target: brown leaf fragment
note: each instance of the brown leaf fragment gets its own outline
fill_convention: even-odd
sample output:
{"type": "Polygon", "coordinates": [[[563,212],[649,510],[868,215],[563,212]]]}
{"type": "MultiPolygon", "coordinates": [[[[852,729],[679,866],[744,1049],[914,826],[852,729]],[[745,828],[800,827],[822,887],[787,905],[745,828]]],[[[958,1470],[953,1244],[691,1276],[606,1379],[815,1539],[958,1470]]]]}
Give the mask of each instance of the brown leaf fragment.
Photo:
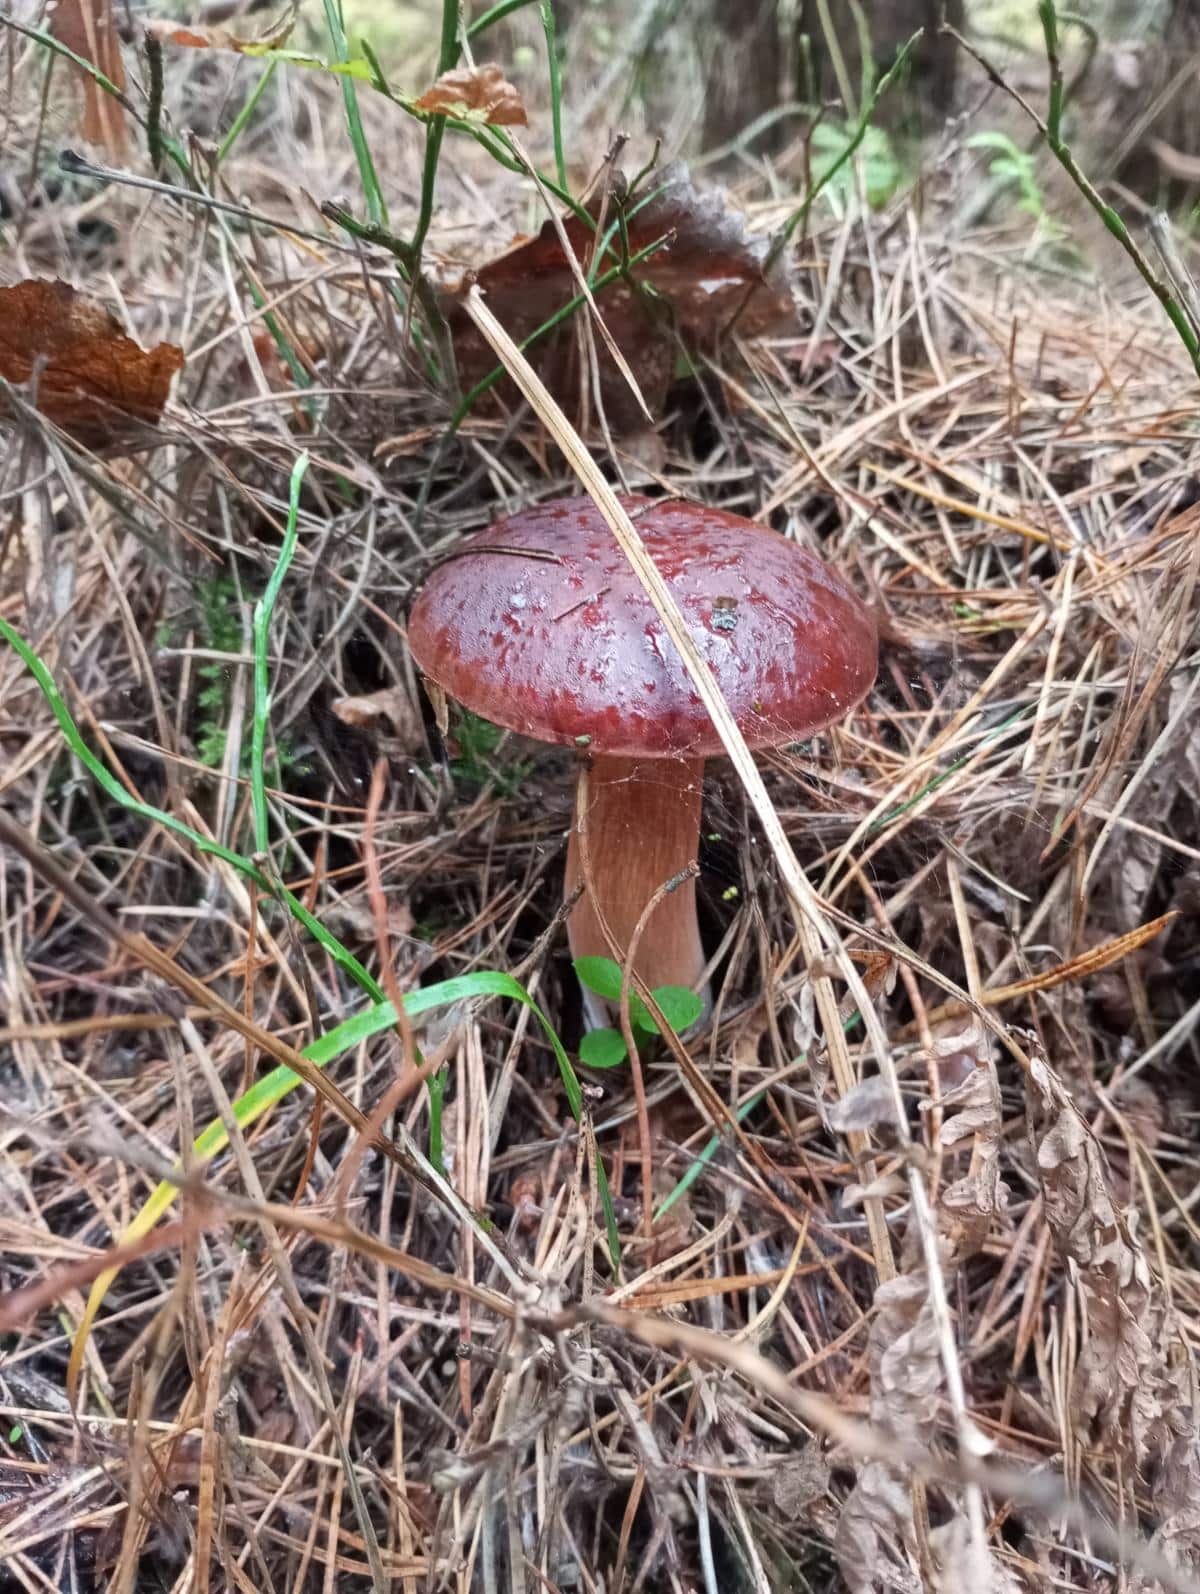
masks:
{"type": "Polygon", "coordinates": [[[984,1545],[973,1543],[966,1519],[960,1514],[930,1531],[930,1544],[934,1557],[934,1594],[1018,1594],[1022,1587],[1020,1580],[984,1545]]]}
{"type": "MultiPolygon", "coordinates": [[[[941,1095],[940,1104],[946,1114],[939,1132],[939,1144],[948,1150],[971,1137],[972,1141],[970,1163],[964,1174],[941,1192],[940,1208],[961,1226],[961,1237],[968,1249],[977,1249],[986,1237],[992,1222],[1004,1213],[1009,1193],[1000,1175],[1000,1153],[1002,1141],[1002,1102],[994,1063],[982,1026],[974,1020],[965,1032],[939,1039],[935,1044],[939,1055],[973,1055],[975,1066],[957,1086],[941,1095]]],[[[933,1102],[922,1101],[922,1111],[931,1110],[933,1102]]]]}
{"type": "Polygon", "coordinates": [[[1147,1453],[1151,1430],[1164,1414],[1160,1386],[1164,1359],[1161,1347],[1165,1302],[1153,1283],[1147,1260],[1130,1224],[1112,1197],[1102,1150],[1068,1093],[1043,1056],[1034,1055],[1027,1085],[1030,1133],[1047,1219],[1059,1249],[1077,1265],[1086,1308],[1086,1338],[1077,1361],[1072,1393],[1072,1414],[1085,1439],[1091,1428],[1122,1447],[1129,1447],[1139,1463],[1147,1453]]]}
{"type": "MultiPolygon", "coordinates": [[[[718,191],[697,190],[683,164],[673,164],[648,179],[650,194],[627,199],[620,181],[588,203],[588,214],[608,232],[623,218],[629,257],[666,238],[667,244],[594,293],[598,311],[633,375],[652,415],[661,415],[675,371],[680,339],[687,350],[730,357],[732,336],[748,341],[786,325],[794,313],[790,284],[783,261],[766,270],[766,240],[750,237],[743,221],[718,191]]],[[[479,267],[473,274],[495,314],[518,342],[525,340],[576,295],[577,287],[555,223],[547,220],[540,233],[479,267]]],[[[572,317],[525,350],[542,380],[573,417],[594,414],[596,385],[587,380],[577,325],[572,317]]],[[[468,390],[493,370],[496,358],[462,307],[463,286],[444,297],[463,389],[468,390]]],[[[645,429],[645,417],[609,350],[597,347],[598,394],[609,426],[620,437],[645,429]]],[[[571,212],[559,224],[576,259],[586,271],[597,246],[596,231],[571,212]]],[[[602,275],[622,259],[622,233],[615,229],[597,275],[602,275]]],[[[493,390],[512,406],[520,397],[507,380],[493,390]]]]}
{"type": "MultiPolygon", "coordinates": [[[[126,80],[111,0],[59,0],[51,20],[51,31],[59,41],[76,55],[90,62],[119,90],[125,91],[126,80]]],[[[128,130],[124,108],[84,70],[72,66],[83,90],[84,106],[80,127],[80,136],[92,143],[102,145],[113,158],[124,158],[128,145],[128,130]]]]}
{"type": "Polygon", "coordinates": [[[146,351],[127,336],[108,308],[91,301],[64,282],[29,279],[0,289],[0,377],[11,383],[30,383],[30,399],[41,413],[86,447],[103,447],[134,435],[140,425],[157,425],[169,394],[171,382],[184,363],[183,351],[171,344],[159,344],[146,351]]]}
{"type": "Polygon", "coordinates": [[[334,700],[330,706],[334,715],[345,724],[361,729],[382,731],[398,739],[406,750],[413,750],[421,745],[423,738],[420,716],[403,688],[392,686],[369,694],[346,696],[334,700]]]}
{"type": "Polygon", "coordinates": [[[519,92],[504,76],[500,67],[493,63],[479,66],[458,68],[442,74],[431,87],[413,102],[416,110],[431,114],[441,114],[494,126],[528,126],[527,113],[519,92]]]}
{"type": "Polygon", "coordinates": [[[844,1134],[867,1130],[881,1124],[895,1124],[896,1118],[895,1105],[889,1084],[881,1075],[870,1075],[851,1088],[845,1095],[828,1107],[827,1115],[829,1124],[836,1132],[844,1134]]]}
{"type": "MultiPolygon", "coordinates": [[[[871,1424],[878,1432],[891,1435],[900,1446],[925,1446],[935,1430],[942,1375],[935,1320],[925,1268],[919,1267],[877,1286],[868,1345],[871,1424]]],[[[871,1459],[860,1468],[857,1480],[845,1503],[834,1538],[834,1552],[851,1594],[871,1594],[879,1586],[914,1594],[922,1587],[916,1554],[911,1481],[903,1465],[871,1459]]]]}
{"type": "Polygon", "coordinates": [[[297,4],[291,4],[275,24],[261,36],[245,37],[226,27],[190,23],[161,18],[149,19],[145,24],[145,35],[161,44],[186,48],[222,50],[239,53],[280,48],[290,35],[296,20],[297,4]]]}
{"type": "Polygon", "coordinates": [[[825,1495],[831,1480],[831,1468],[822,1451],[819,1441],[813,1440],[792,1457],[782,1462],[773,1473],[771,1479],[771,1493],[774,1504],[788,1520],[792,1520],[825,1495]]]}

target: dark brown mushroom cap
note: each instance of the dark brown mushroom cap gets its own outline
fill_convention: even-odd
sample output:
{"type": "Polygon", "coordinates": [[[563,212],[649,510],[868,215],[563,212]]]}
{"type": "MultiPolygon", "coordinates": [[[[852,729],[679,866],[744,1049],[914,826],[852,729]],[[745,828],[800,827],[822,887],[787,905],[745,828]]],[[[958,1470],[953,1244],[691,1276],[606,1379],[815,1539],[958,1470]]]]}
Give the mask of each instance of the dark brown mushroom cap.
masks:
{"type": "MultiPolygon", "coordinates": [[[[508,518],[470,539],[430,575],[411,612],[407,640],[422,672],[459,703],[492,722],[545,742],[586,745],[602,755],[700,757],[722,750],[716,731],[658,615],[604,520],[588,497],[550,502],[508,518]]],[[[877,669],[876,623],[857,596],[830,568],[799,546],[734,514],[681,501],[623,497],[645,545],[669,586],[749,745],[762,748],[801,739],[847,714],[868,691],[877,669]]]]}

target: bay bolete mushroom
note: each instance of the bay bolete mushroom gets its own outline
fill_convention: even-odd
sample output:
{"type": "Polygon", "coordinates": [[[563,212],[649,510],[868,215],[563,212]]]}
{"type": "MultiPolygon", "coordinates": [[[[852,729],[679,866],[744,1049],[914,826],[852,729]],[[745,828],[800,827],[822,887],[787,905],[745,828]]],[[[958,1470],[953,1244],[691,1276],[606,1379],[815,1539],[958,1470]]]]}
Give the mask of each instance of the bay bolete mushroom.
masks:
{"type": "MultiPolygon", "coordinates": [[[[619,947],[626,948],[643,911],[658,889],[697,858],[704,759],[723,750],[717,732],[643,587],[590,498],[550,501],[503,520],[469,539],[429,576],[410,613],[408,641],[417,665],[437,687],[482,718],[541,741],[585,749],[590,759],[586,823],[594,902],[586,891],[571,912],[568,928],[572,956],[611,955],[594,911],[597,902],[619,947]]],[[[688,501],[622,497],[751,748],[773,747],[802,739],[844,717],[867,693],[877,668],[877,629],[869,611],[841,578],[806,549],[739,516],[688,501]]],[[[636,970],[651,988],[665,984],[697,987],[706,963],[698,925],[693,877],[662,897],[636,950],[636,970]]],[[[568,894],[583,878],[577,819],[571,830],[566,869],[568,894]]],[[[605,1022],[592,1001],[589,1015],[605,1022]]]]}

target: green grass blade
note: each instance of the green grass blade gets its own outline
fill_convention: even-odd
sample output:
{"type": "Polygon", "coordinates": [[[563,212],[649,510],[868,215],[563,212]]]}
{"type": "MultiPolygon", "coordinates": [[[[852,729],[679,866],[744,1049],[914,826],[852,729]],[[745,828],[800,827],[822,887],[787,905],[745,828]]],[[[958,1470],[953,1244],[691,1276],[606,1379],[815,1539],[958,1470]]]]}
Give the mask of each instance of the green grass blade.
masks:
{"type": "MultiPolygon", "coordinates": [[[[414,991],[404,996],[404,1009],[410,1017],[418,1016],[431,1008],[483,996],[505,997],[527,1006],[540,1025],[555,1055],[572,1115],[578,1122],[582,1112],[582,1089],[569,1057],[545,1015],[516,979],[503,971],[484,970],[454,977],[431,987],[414,991]]],[[[384,1000],[356,1015],[313,1043],[303,1054],[321,1068],[334,1057],[396,1023],[397,1015],[392,1002],[384,1000]]]]}
{"type": "Polygon", "coordinates": [[[232,123],[229,130],[218,147],[217,158],[219,164],[227,158],[251,119],[263,95],[273,78],[278,66],[277,59],[269,59],[254,88],[232,123]]]}
{"type": "Polygon", "coordinates": [[[535,0],[499,0],[499,2],[468,26],[467,37],[472,40],[492,26],[508,16],[530,4],[535,3],[535,0]]]}
{"type": "MultiPolygon", "coordinates": [[[[420,258],[432,219],[437,174],[447,117],[435,115],[428,122],[418,218],[412,240],[413,260],[412,267],[414,274],[420,270],[420,258]]],[[[443,0],[441,33],[437,73],[439,77],[454,67],[459,55],[458,32],[460,13],[460,0],[443,0]]]]}
{"type": "Polygon", "coordinates": [[[568,185],[568,180],[562,132],[562,92],[561,69],[556,38],[556,26],[552,0],[541,0],[540,8],[547,53],[551,104],[553,143],[557,181],[564,191],[568,185]]]}
{"type": "MultiPolygon", "coordinates": [[[[699,1153],[678,1182],[654,1211],[653,1220],[656,1224],[687,1192],[700,1176],[721,1146],[722,1140],[721,1135],[713,1135],[699,1153]]],[[[767,1092],[763,1090],[755,1094],[736,1110],[736,1120],[740,1124],[765,1097],[767,1092]]]]}
{"type": "Polygon", "coordinates": [[[255,605],[253,617],[254,665],[254,703],[251,744],[250,783],[256,852],[261,855],[269,852],[270,840],[264,769],[266,736],[271,706],[267,648],[273,610],[294,554],[298,538],[299,493],[309,462],[308,453],[302,453],[294,463],[289,484],[289,506],[284,536],[276,562],[263,594],[255,605]]]}
{"type": "MultiPolygon", "coordinates": [[[[345,72],[342,76],[342,98],[347,129],[354,152],[369,217],[376,225],[387,226],[388,212],[363,124],[353,75],[345,72]]],[[[338,0],[323,0],[325,17],[338,65],[349,63],[349,53],[338,0]]]]}
{"type": "MultiPolygon", "coordinates": [[[[402,999],[409,1018],[461,1001],[494,996],[509,998],[528,1008],[539,1023],[556,1056],[574,1118],[582,1120],[582,1092],[568,1056],[541,1007],[514,977],[499,971],[477,971],[410,992],[402,999]]],[[[346,1021],[303,1048],[302,1055],[320,1069],[374,1035],[395,1026],[398,1017],[392,1002],[384,1000],[346,1021]]],[[[301,1083],[300,1077],[284,1064],[265,1074],[232,1104],[235,1121],[242,1130],[248,1129],[301,1083]]],[[[179,1188],[177,1181],[161,1180],[117,1242],[129,1246],[150,1232],[175,1202],[179,1188]]],[[[119,1269],[111,1268],[96,1276],[72,1345],[71,1366],[77,1369],[97,1313],[119,1269]]],[[[196,1162],[208,1162],[226,1148],[229,1138],[225,1124],[219,1119],[212,1121],[193,1142],[196,1162]]],[[[597,1179],[614,1266],[619,1266],[619,1237],[603,1164],[597,1158],[597,1179]]],[[[435,1147],[439,1154],[433,1165],[441,1170],[440,1146],[435,1147]]]]}
{"type": "MultiPolygon", "coordinates": [[[[0,637],[16,651],[43,694],[70,748],[105,793],[115,802],[152,823],[158,824],[192,844],[201,853],[219,858],[265,892],[272,893],[272,883],[250,859],[203,835],[166,811],[132,796],[90,749],[81,734],[46,664],[1,615],[0,637]]],[[[294,917],[308,930],[342,970],[375,1001],[382,999],[384,991],[354,955],[308,911],[295,895],[285,889],[281,897],[294,917]]]]}

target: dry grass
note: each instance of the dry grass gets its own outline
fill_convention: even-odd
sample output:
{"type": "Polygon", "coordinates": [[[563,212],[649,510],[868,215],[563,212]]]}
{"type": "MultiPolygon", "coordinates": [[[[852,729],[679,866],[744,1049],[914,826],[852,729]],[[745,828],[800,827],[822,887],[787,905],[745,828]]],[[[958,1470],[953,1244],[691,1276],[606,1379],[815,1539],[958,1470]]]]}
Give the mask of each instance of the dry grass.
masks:
{"type": "MultiPolygon", "coordinates": [[[[526,1008],[465,1002],[367,1040],[329,1068],[365,1130],[296,1090],[210,1167],[185,1166],[181,1205],[117,1277],[94,1328],[74,1412],[63,1393],[68,1349],[90,1282],[164,1170],[259,1068],[257,1048],[193,994],[186,1005],[138,960],[137,933],[276,1040],[298,1047],[363,1006],[342,969],[225,866],[107,799],[68,753],[48,705],[11,650],[0,650],[0,791],[4,807],[80,890],[0,849],[3,986],[0,1243],[7,1315],[0,1350],[0,1581],[21,1589],[745,1589],[1194,1587],[1200,1476],[1192,1350],[1200,1293],[1194,1219],[1200,770],[1195,753],[1198,409],[1190,363],[1145,297],[1030,253],[1028,224],[956,238],[954,152],[924,206],[815,222],[798,262],[799,334],[735,350],[674,396],[648,471],[663,487],[755,516],[820,550],[879,607],[886,641],[876,690],[845,728],[761,762],[767,790],[800,865],[865,979],[908,1112],[897,1125],[879,1066],[841,981],[829,959],[806,967],[778,863],[729,767],[710,767],[700,885],[718,992],[711,1025],[645,1064],[657,1204],[669,1197],[717,1130],[722,1143],[647,1235],[634,1085],[625,1070],[590,1079],[593,1134],[577,1134],[552,1053],[526,1008]],[[403,1062],[411,1046],[445,1069],[447,1181],[415,1176],[405,1145],[427,1143],[429,1100],[403,1062]],[[589,1161],[604,1159],[623,1236],[621,1279],[613,1280],[589,1161]]],[[[505,510],[577,487],[530,414],[474,417],[442,447],[451,402],[431,389],[392,297],[391,257],[256,228],[252,235],[161,196],[80,189],[16,213],[6,274],[62,273],[122,307],[141,338],[181,342],[189,362],[158,441],[128,459],[94,459],[23,428],[0,467],[0,613],[42,653],[85,737],[129,790],[231,847],[250,853],[251,609],[277,556],[295,453],[310,449],[298,549],[272,629],[275,866],[320,920],[399,992],[480,969],[516,974],[571,1049],[581,1016],[557,916],[574,772],[565,753],[439,738],[404,649],[404,605],[432,559],[505,510]],[[254,282],[316,377],[305,405],[260,330],[254,282]],[[388,715],[363,728],[337,718],[336,699],[389,690],[388,715]]],[[[317,200],[352,191],[335,89],[295,72],[227,169],[228,197],[321,231],[317,200]]],[[[434,263],[489,255],[534,215],[527,188],[459,141],[445,154],[434,263]]],[[[23,161],[70,125],[66,93],[39,105],[36,47],[8,35],[19,71],[3,137],[23,161]]],[[[363,101],[398,228],[419,186],[420,145],[410,123],[363,101]]],[[[787,218],[803,168],[798,150],[738,191],[760,231],[787,218]]],[[[167,102],[211,109],[231,69],[204,56],[171,67],[167,102]]]]}

